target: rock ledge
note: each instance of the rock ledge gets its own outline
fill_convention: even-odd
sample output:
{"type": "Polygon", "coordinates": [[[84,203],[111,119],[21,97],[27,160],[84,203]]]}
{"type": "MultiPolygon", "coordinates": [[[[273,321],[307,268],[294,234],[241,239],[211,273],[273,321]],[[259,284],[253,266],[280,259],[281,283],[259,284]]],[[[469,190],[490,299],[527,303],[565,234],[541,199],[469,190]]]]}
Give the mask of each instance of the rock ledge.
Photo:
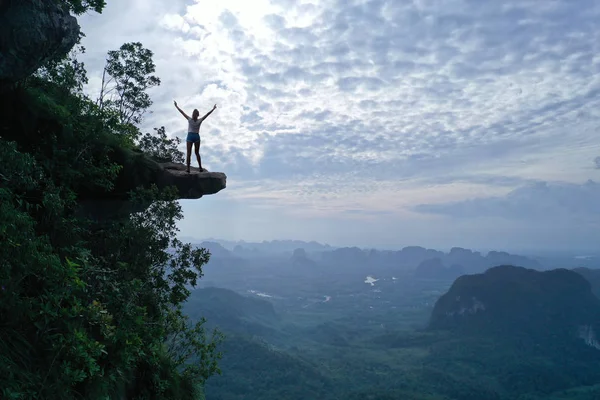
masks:
{"type": "Polygon", "coordinates": [[[190,167],[190,173],[186,173],[186,166],[183,164],[168,162],[170,163],[159,163],[159,171],[157,171],[156,183],[159,188],[171,186],[177,187],[181,199],[197,199],[205,195],[215,194],[226,188],[226,175],[221,172],[210,172],[205,169],[201,171],[195,167],[190,167]]]}

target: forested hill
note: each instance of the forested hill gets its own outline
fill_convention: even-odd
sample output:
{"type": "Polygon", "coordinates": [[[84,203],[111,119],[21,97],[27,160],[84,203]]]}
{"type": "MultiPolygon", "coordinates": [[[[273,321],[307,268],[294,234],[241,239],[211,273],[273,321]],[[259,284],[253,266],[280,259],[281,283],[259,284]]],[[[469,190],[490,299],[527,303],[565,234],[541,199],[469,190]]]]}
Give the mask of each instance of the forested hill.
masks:
{"type": "Polygon", "coordinates": [[[591,292],[592,285],[576,272],[564,269],[541,271],[508,265],[494,267],[481,274],[465,275],[451,283],[440,280],[421,279],[410,274],[400,275],[394,280],[357,284],[351,279],[331,281],[326,285],[311,284],[294,276],[286,283],[284,278],[255,270],[256,280],[238,288],[238,293],[222,288],[197,289],[190,297],[185,309],[194,319],[207,314],[228,336],[223,344],[222,375],[207,381],[206,394],[213,400],[267,400],[316,398],[327,400],[358,399],[385,400],[407,399],[418,400],[514,400],[596,400],[600,392],[598,384],[600,355],[597,337],[600,302],[591,292]],[[275,292],[276,284],[285,288],[275,292]]]}
{"type": "Polygon", "coordinates": [[[176,166],[183,156],[177,149],[178,141],[167,139],[163,126],[151,134],[139,131],[139,125],[152,102],[146,90],[161,83],[154,73],[153,53],[136,41],[109,52],[105,72],[111,79],[98,98],[91,98],[82,91],[88,75],[76,56],[85,49],[78,45],[79,27],[70,12],[101,11],[104,1],[51,1],[3,2],[0,8],[0,160],[0,372],[0,398],[5,399],[199,399],[203,382],[218,371],[216,345],[222,336],[205,335],[201,325],[190,324],[179,310],[209,259],[209,253],[176,240],[176,222],[182,218],[181,209],[176,200],[187,195],[194,199],[224,189],[225,176],[195,174],[181,181],[176,166]],[[189,364],[191,357],[201,357],[201,363],[189,364]]]}
{"type": "Polygon", "coordinates": [[[205,318],[207,327],[218,327],[224,331],[240,333],[248,335],[269,336],[274,326],[279,322],[280,318],[269,301],[255,297],[243,296],[233,291],[220,288],[209,287],[194,290],[182,310],[193,319],[198,320],[205,318]]]}
{"type": "Polygon", "coordinates": [[[571,270],[559,269],[542,272],[515,266],[500,266],[489,269],[484,274],[464,275],[455,280],[448,292],[441,296],[436,303],[431,315],[430,328],[457,330],[465,334],[509,336],[514,336],[519,332],[519,340],[529,340],[537,343],[546,340],[561,341],[561,346],[583,342],[579,336],[579,330],[586,326],[596,332],[600,331],[600,300],[592,293],[591,284],[585,277],[571,270]]]}

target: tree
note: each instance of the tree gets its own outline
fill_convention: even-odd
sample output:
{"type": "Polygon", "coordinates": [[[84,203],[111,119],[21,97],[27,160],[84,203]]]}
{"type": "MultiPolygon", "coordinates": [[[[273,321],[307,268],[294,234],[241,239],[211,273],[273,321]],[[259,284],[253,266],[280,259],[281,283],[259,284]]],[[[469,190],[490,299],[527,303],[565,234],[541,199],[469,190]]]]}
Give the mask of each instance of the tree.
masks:
{"type": "Polygon", "coordinates": [[[182,152],[178,150],[178,146],[181,141],[178,137],[171,139],[167,139],[164,125],[159,128],[154,128],[157,135],[155,136],[149,133],[145,134],[140,141],[139,146],[142,151],[160,162],[167,162],[184,163],[184,156],[182,152]]]}
{"type": "Polygon", "coordinates": [[[87,75],[84,63],[77,60],[77,55],[85,53],[85,47],[78,43],[64,58],[51,60],[37,70],[33,75],[37,77],[49,82],[53,83],[58,87],[71,94],[83,95],[83,86],[88,83],[87,75]]]}
{"type": "Polygon", "coordinates": [[[124,43],[118,50],[109,51],[103,72],[101,90],[97,102],[101,110],[108,110],[114,113],[120,125],[139,124],[145,112],[152,104],[150,97],[146,92],[149,88],[160,85],[160,78],[150,74],[155,73],[155,65],[152,59],[153,52],[143,47],[140,42],[124,43]]]}
{"type": "MultiPolygon", "coordinates": [[[[102,341],[106,346],[106,355],[98,358],[98,363],[106,375],[117,374],[119,370],[128,372],[123,388],[128,398],[170,398],[174,399],[193,398],[211,375],[219,372],[217,361],[220,357],[215,348],[223,340],[220,332],[214,332],[210,340],[204,329],[203,321],[191,327],[181,310],[181,305],[190,295],[189,286],[195,286],[202,275],[202,267],[209,259],[210,255],[206,249],[195,249],[189,244],[184,244],[176,238],[177,231],[176,222],[183,217],[180,206],[175,199],[176,190],[167,190],[160,192],[153,188],[149,190],[140,190],[133,194],[132,201],[151,205],[144,211],[131,215],[128,219],[114,222],[93,233],[87,238],[88,248],[95,261],[95,267],[84,280],[99,294],[95,297],[105,310],[118,321],[111,333],[111,340],[102,341]],[[175,383],[183,384],[184,380],[190,390],[190,397],[174,396],[175,383]]],[[[88,391],[101,382],[87,386],[88,391]]]]}
{"type": "Polygon", "coordinates": [[[105,0],[55,0],[67,6],[70,11],[76,15],[80,15],[84,13],[89,10],[92,10],[100,14],[104,8],[106,4],[105,0]]]}

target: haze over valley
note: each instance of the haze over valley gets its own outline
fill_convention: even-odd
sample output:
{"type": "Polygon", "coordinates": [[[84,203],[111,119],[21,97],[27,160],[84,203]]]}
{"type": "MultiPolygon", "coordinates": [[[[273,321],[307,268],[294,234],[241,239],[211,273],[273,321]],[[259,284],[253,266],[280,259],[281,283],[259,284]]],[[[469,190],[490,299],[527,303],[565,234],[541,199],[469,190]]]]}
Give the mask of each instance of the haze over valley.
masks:
{"type": "Polygon", "coordinates": [[[311,398],[334,399],[436,399],[595,399],[600,389],[594,385],[600,377],[600,343],[596,336],[600,312],[600,254],[583,257],[576,254],[529,256],[492,251],[485,254],[457,247],[445,252],[411,245],[395,251],[357,248],[337,248],[324,244],[291,240],[252,242],[207,239],[203,241],[186,238],[211,251],[211,259],[205,267],[203,279],[184,307],[185,312],[194,318],[207,317],[207,328],[219,327],[228,337],[223,344],[223,374],[207,382],[206,393],[211,399],[298,399],[311,398]],[[564,348],[564,352],[555,352],[557,346],[564,348]]]}

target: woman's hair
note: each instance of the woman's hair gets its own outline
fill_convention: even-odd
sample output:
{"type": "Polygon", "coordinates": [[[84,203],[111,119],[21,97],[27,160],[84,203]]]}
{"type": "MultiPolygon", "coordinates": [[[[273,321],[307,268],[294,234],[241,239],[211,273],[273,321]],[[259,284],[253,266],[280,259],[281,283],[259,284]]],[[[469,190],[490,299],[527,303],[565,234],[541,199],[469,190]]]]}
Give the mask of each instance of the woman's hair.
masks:
{"type": "Polygon", "coordinates": [[[192,114],[192,118],[194,119],[198,119],[197,118],[199,115],[199,111],[196,109],[194,109],[192,114]]]}

